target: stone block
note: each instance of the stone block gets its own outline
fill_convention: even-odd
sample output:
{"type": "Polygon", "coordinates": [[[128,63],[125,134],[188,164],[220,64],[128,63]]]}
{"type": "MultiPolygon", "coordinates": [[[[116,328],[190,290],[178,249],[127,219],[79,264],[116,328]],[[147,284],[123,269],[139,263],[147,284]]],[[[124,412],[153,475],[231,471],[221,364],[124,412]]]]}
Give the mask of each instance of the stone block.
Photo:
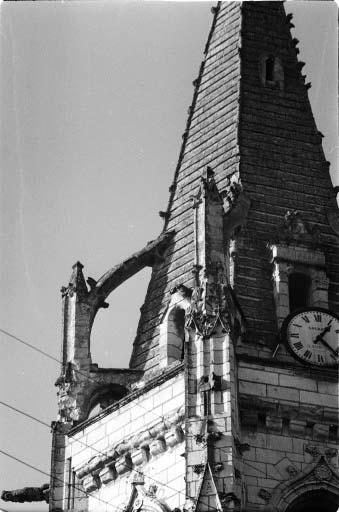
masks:
{"type": "Polygon", "coordinates": [[[339,391],[337,382],[328,382],[318,381],[318,389],[319,393],[321,393],[333,395],[338,396],[339,391]]]}
{"type": "Polygon", "coordinates": [[[138,449],[132,451],[131,454],[131,458],[133,466],[138,466],[144,463],[145,462],[147,462],[146,450],[142,448],[138,448],[138,449]]]}
{"type": "Polygon", "coordinates": [[[94,475],[89,474],[84,478],[82,483],[85,491],[87,493],[91,493],[98,489],[100,484],[99,483],[98,478],[93,476],[94,475]]]}
{"type": "Polygon", "coordinates": [[[106,467],[99,472],[99,477],[102,484],[107,484],[115,479],[116,475],[115,471],[113,467],[106,467]]]}
{"type": "Polygon", "coordinates": [[[267,447],[270,449],[281,451],[291,452],[292,450],[292,439],[288,437],[271,434],[267,434],[267,447]]]}
{"type": "Polygon", "coordinates": [[[133,466],[132,465],[131,459],[129,457],[121,456],[115,462],[115,468],[118,475],[121,475],[127,472],[132,470],[133,466]]]}
{"type": "Polygon", "coordinates": [[[239,391],[240,393],[252,395],[264,397],[266,396],[266,386],[267,385],[258,383],[243,381],[239,380],[239,391]]]}
{"type": "Polygon", "coordinates": [[[267,385],[267,396],[277,399],[282,400],[287,400],[292,401],[299,402],[299,390],[297,389],[293,389],[279,386],[279,387],[267,385]]]}
{"type": "Polygon", "coordinates": [[[281,433],[282,431],[282,418],[271,416],[266,416],[266,426],[268,431],[272,431],[277,433],[281,433]]]}
{"type": "Polygon", "coordinates": [[[338,398],[334,395],[330,395],[324,394],[305,391],[301,390],[300,393],[300,401],[305,404],[314,404],[319,406],[323,406],[335,409],[337,409],[338,405],[338,398]]]}
{"type": "Polygon", "coordinates": [[[303,454],[304,452],[304,439],[292,438],[292,444],[293,450],[291,451],[295,454],[303,454]]]}
{"type": "Polygon", "coordinates": [[[316,422],[313,427],[313,435],[314,439],[321,441],[327,441],[329,438],[329,426],[327,425],[317,424],[316,422]]]}
{"type": "Polygon", "coordinates": [[[251,369],[247,368],[239,368],[238,375],[239,379],[241,380],[267,384],[278,385],[278,375],[277,373],[261,371],[251,369]]]}
{"type": "Polygon", "coordinates": [[[164,452],[166,449],[166,445],[164,440],[162,439],[156,439],[149,445],[151,455],[154,456],[158,455],[160,453],[164,452]]]}
{"type": "Polygon", "coordinates": [[[316,391],[317,389],[317,385],[315,380],[310,378],[311,379],[309,379],[302,377],[295,376],[279,375],[279,382],[281,386],[289,387],[297,389],[302,389],[312,391],[316,391]]]}
{"type": "Polygon", "coordinates": [[[255,451],[255,460],[261,461],[265,463],[273,464],[277,464],[283,457],[282,453],[279,451],[272,450],[268,449],[256,448],[255,451]]]}
{"type": "Polygon", "coordinates": [[[243,468],[243,472],[245,476],[252,476],[258,478],[266,477],[266,464],[261,462],[249,461],[245,461],[244,464],[243,468]]]}
{"type": "Polygon", "coordinates": [[[295,419],[291,420],[290,419],[289,428],[291,435],[302,436],[304,436],[306,427],[306,423],[305,421],[293,420],[295,419]]]}

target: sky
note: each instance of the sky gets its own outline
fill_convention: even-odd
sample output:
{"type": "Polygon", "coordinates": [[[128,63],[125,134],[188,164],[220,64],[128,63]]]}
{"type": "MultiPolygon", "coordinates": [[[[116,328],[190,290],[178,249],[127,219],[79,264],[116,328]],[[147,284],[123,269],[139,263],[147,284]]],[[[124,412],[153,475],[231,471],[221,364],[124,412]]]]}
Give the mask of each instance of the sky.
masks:
{"type": "MultiPolygon", "coordinates": [[[[0,5],[0,22],[1,216],[1,281],[0,328],[43,350],[58,359],[61,353],[61,286],[67,285],[73,264],[79,259],[84,265],[85,275],[97,279],[110,268],[158,236],[164,224],[157,212],[166,209],[169,196],[168,188],[173,177],[193,90],[192,82],[197,76],[212,18],[210,2],[66,2],[5,2],[0,5]]],[[[307,62],[304,71],[312,85],[309,94],[318,128],[325,136],[323,144],[335,184],[339,183],[336,175],[337,9],[334,2],[285,2],[286,11],[294,13],[294,37],[299,38],[300,60],[307,62]]],[[[54,384],[61,368],[58,364],[0,332],[0,400],[49,424],[57,417],[57,399],[54,384]]],[[[146,269],[128,281],[109,297],[110,309],[99,311],[92,335],[92,360],[101,366],[127,367],[150,272],[146,269]]],[[[50,429],[1,405],[0,449],[48,473],[50,468],[50,429]]],[[[0,454],[0,490],[40,485],[48,481],[48,477],[0,454]]],[[[48,509],[46,504],[13,504],[0,502],[0,510],[34,512],[48,509]]]]}

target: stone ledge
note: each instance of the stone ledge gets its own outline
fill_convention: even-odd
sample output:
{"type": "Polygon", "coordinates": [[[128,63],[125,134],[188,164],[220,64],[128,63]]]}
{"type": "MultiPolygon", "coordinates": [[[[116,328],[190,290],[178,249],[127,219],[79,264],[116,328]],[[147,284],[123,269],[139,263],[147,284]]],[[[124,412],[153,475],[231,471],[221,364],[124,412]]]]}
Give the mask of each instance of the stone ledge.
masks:
{"type": "Polygon", "coordinates": [[[105,452],[99,454],[75,470],[78,478],[83,481],[84,486],[99,488],[101,484],[105,484],[115,479],[120,475],[129,471],[148,462],[149,459],[155,457],[178,444],[182,442],[184,438],[183,428],[184,414],[184,407],[168,416],[151,428],[144,432],[125,440],[123,440],[105,452]]]}

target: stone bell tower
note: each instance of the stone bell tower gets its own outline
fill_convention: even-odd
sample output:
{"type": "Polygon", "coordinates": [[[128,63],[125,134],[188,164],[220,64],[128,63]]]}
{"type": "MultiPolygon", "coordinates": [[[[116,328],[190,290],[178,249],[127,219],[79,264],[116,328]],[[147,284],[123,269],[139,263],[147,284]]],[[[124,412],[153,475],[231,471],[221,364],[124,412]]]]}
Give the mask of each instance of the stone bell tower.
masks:
{"type": "Polygon", "coordinates": [[[326,161],[308,97],[309,84],[301,72],[304,64],[298,60],[297,40],[291,37],[292,16],[285,13],[282,1],[220,2],[213,10],[213,20],[194,91],[167,209],[161,213],[165,227],[158,238],[96,280],[85,279],[81,263],[75,264],[69,286],[62,290],[64,307],[63,371],[59,379],[59,418],[53,425],[54,435],[50,511],[201,512],[210,511],[285,512],[315,511],[336,512],[338,504],[338,399],[337,376],[339,319],[338,212],[326,161]],[[144,303],[128,369],[100,368],[90,360],[90,332],[97,312],[114,289],[145,266],[152,266],[152,276],[144,303]],[[101,413],[91,417],[91,410],[100,403],[101,413]]]}

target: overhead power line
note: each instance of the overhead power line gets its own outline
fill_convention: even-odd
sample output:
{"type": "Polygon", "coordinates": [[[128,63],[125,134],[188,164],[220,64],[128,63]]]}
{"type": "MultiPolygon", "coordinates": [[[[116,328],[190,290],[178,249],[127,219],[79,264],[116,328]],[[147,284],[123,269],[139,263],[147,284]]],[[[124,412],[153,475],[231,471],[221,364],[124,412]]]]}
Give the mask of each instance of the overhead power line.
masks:
{"type": "MultiPolygon", "coordinates": [[[[0,453],[17,462],[33,470],[50,478],[54,478],[57,481],[63,484],[63,485],[67,485],[65,481],[59,478],[54,475],[52,477],[50,473],[40,469],[33,465],[28,463],[17,457],[1,449],[0,448],[0,453]]],[[[90,497],[111,507],[116,507],[114,508],[122,511],[120,512],[124,512],[124,509],[99,498],[88,493],[79,487],[73,486],[78,491],[83,493],[86,497],[90,497]]]]}
{"type": "MultiPolygon", "coordinates": [[[[45,356],[63,366],[63,362],[46,352],[38,348],[32,344],[27,342],[24,340],[1,328],[0,327],[0,332],[24,345],[33,350],[45,356]]],[[[84,377],[88,381],[97,384],[97,381],[82,371],[78,369],[74,368],[74,372],[84,377]]],[[[138,403],[134,405],[136,405],[144,410],[149,413],[157,417],[162,421],[164,417],[159,415],[153,411],[148,409],[138,403]]]]}
{"type": "MultiPolygon", "coordinates": [[[[49,424],[7,403],[0,400],[0,404],[11,409],[20,414],[49,428],[51,428],[49,424]]],[[[148,475],[146,475],[148,479],[157,484],[167,488],[170,490],[182,495],[186,498],[185,499],[189,498],[186,494],[148,475]]],[[[15,460],[24,464],[50,477],[51,475],[43,471],[38,469],[33,466],[26,463],[20,459],[17,459],[13,456],[7,454],[7,455],[15,460]]],[[[105,455],[104,453],[98,450],[94,447],[83,442],[79,440],[74,440],[78,443],[86,447],[91,449],[97,453],[101,455],[105,455]]],[[[140,475],[145,476],[143,472],[131,466],[126,463],[122,464],[129,470],[133,470],[140,475]]],[[[205,503],[208,507],[211,512],[220,512],[218,509],[212,508],[206,503],[205,503]]],[[[85,493],[82,489],[79,489],[87,495],[97,499],[89,493],[85,493]]],[[[62,481],[65,486],[65,482],[59,479],[56,480],[62,481]]],[[[0,452],[6,454],[0,449],[0,452]]]]}

